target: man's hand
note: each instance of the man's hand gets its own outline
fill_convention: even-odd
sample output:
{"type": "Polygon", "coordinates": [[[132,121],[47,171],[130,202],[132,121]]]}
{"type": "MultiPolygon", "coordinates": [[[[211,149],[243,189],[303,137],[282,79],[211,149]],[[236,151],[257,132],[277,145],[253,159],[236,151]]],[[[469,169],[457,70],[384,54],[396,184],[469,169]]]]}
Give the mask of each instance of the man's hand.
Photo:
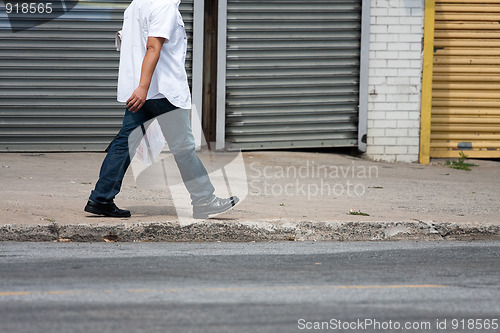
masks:
{"type": "Polygon", "coordinates": [[[145,102],[147,97],[148,89],[144,87],[138,87],[127,101],[126,107],[131,111],[134,113],[141,109],[145,102]]]}
{"type": "Polygon", "coordinates": [[[146,48],[146,53],[143,60],[139,85],[127,101],[126,107],[134,113],[140,110],[146,101],[149,88],[153,74],[160,56],[161,48],[165,41],[165,38],[157,37],[148,37],[146,48]]]}

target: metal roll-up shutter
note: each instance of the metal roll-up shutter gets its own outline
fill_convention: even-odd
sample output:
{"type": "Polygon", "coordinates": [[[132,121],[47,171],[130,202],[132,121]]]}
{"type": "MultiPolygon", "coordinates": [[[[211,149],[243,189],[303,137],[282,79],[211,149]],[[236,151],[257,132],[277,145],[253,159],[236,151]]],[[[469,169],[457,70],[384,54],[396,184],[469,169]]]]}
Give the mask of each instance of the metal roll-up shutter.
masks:
{"type": "Polygon", "coordinates": [[[436,0],[434,72],[433,79],[433,99],[431,115],[431,157],[457,157],[462,150],[469,157],[485,158],[500,157],[500,1],[482,1],[436,0]]]}
{"type": "MultiPolygon", "coordinates": [[[[81,0],[73,9],[57,19],[23,31],[13,32],[6,16],[0,16],[0,151],[103,151],[119,129],[124,111],[123,105],[116,101],[116,95],[119,55],[115,48],[115,32],[121,29],[123,21],[123,13],[131,1],[126,0],[90,1],[81,0]]],[[[190,41],[186,66],[190,77],[191,68],[193,13],[193,1],[182,0],[181,9],[190,41]]]]}
{"type": "Polygon", "coordinates": [[[226,123],[226,140],[228,149],[244,149],[310,147],[356,146],[358,141],[357,135],[359,88],[361,20],[361,0],[340,1],[324,0],[295,1],[290,0],[228,0],[227,10],[226,123]]]}

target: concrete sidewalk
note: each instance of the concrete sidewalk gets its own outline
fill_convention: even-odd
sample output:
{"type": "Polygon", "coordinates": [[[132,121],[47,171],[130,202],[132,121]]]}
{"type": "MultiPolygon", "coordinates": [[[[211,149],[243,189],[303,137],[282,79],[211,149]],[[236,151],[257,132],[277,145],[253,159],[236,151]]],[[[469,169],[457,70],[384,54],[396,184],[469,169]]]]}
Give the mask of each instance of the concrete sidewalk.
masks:
{"type": "Polygon", "coordinates": [[[428,165],[375,162],[339,154],[271,151],[242,153],[246,168],[247,196],[239,205],[229,212],[216,218],[185,223],[178,220],[171,195],[167,190],[143,185],[135,181],[131,171],[127,173],[122,190],[116,200],[117,206],[132,210],[132,217],[127,219],[112,219],[89,215],[82,210],[95,183],[104,154],[96,153],[25,154],[17,153],[0,153],[0,180],[2,188],[0,195],[0,240],[27,241],[251,241],[278,240],[384,240],[407,239],[500,239],[500,161],[474,160],[477,166],[468,171],[451,169],[441,160],[428,165]],[[351,215],[350,212],[363,213],[370,216],[351,215]]]}

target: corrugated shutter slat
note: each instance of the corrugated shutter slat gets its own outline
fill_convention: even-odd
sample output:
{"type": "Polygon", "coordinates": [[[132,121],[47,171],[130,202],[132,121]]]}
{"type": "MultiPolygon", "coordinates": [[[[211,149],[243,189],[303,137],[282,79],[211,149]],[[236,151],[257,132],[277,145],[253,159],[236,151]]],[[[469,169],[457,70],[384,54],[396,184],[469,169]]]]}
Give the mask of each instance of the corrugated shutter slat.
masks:
{"type": "Polygon", "coordinates": [[[500,51],[500,5],[499,1],[447,0],[437,0],[436,6],[434,70],[433,83],[433,99],[431,123],[431,157],[458,157],[461,150],[470,157],[500,157],[500,69],[498,68],[500,51]]]}
{"type": "Polygon", "coordinates": [[[227,58],[226,75],[226,138],[228,149],[246,149],[337,146],[357,146],[357,137],[361,19],[361,0],[339,1],[306,1],[272,0],[266,1],[244,0],[228,0],[227,58]]]}
{"type": "MultiPolygon", "coordinates": [[[[114,40],[116,31],[121,29],[124,11],[131,2],[127,0],[86,1],[81,0],[72,10],[55,20],[27,30],[13,33],[6,17],[0,15],[0,151],[103,151],[120,127],[124,110],[122,104],[116,102],[116,94],[119,54],[115,49],[114,40]]],[[[189,78],[191,73],[193,12],[193,0],[182,0],[181,9],[188,33],[189,47],[186,64],[189,78]]]]}

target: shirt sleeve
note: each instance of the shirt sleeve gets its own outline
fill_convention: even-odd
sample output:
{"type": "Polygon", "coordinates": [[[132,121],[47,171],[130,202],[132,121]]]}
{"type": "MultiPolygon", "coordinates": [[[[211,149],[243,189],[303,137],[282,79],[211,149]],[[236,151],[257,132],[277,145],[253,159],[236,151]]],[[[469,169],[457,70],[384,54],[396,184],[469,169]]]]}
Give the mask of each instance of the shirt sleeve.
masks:
{"type": "Polygon", "coordinates": [[[168,42],[171,38],[175,30],[177,22],[177,9],[175,5],[171,2],[163,1],[153,1],[153,4],[151,8],[149,20],[149,28],[148,37],[158,37],[165,38],[168,42]]]}

